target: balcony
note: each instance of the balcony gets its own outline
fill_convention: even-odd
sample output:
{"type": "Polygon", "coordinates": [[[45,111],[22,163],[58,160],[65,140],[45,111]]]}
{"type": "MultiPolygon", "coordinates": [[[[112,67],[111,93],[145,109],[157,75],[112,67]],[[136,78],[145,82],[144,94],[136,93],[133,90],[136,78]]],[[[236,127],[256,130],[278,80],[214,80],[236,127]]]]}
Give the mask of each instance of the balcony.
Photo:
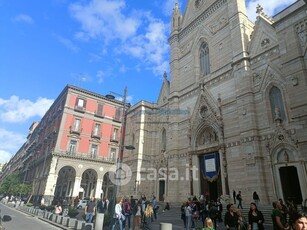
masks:
{"type": "Polygon", "coordinates": [[[105,117],[105,113],[104,113],[100,111],[95,111],[95,112],[94,116],[98,117],[103,118],[105,117]]]}
{"type": "Polygon", "coordinates": [[[91,134],[91,138],[99,140],[101,139],[101,134],[98,132],[94,132],[94,130],[91,134]]]}
{"type": "Polygon", "coordinates": [[[85,112],[85,108],[81,106],[76,105],[74,108],[75,111],[84,113],[85,112]]]}
{"type": "Polygon", "coordinates": [[[80,135],[82,131],[82,128],[78,128],[70,126],[69,129],[70,127],[70,132],[71,134],[80,135]]]}
{"type": "Polygon", "coordinates": [[[81,160],[93,160],[103,162],[111,163],[115,163],[115,159],[113,158],[103,156],[99,156],[95,154],[87,153],[81,153],[74,151],[73,152],[69,151],[61,151],[59,152],[53,152],[53,155],[58,156],[59,156],[76,159],[81,160]]]}

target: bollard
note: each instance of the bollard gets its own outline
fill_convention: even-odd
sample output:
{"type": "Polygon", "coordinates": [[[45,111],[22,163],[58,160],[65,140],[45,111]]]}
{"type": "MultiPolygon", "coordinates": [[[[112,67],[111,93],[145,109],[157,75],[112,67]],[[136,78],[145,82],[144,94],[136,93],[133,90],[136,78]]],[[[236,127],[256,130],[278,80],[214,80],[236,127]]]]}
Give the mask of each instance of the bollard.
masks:
{"type": "Polygon", "coordinates": [[[103,229],[104,215],[103,213],[98,213],[96,214],[95,225],[95,230],[101,230],[103,229]]]}
{"type": "Polygon", "coordinates": [[[168,223],[160,223],[160,230],[172,230],[172,224],[168,223]]]}

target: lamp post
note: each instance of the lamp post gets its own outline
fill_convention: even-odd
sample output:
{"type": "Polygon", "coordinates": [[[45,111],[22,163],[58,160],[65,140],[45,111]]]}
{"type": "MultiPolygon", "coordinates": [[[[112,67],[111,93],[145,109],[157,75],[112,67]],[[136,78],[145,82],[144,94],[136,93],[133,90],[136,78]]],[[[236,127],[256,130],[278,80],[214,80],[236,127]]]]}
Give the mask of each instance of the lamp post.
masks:
{"type": "MultiPolygon", "coordinates": [[[[135,149],[135,147],[131,145],[125,146],[125,140],[126,120],[126,113],[127,107],[126,103],[127,95],[127,87],[125,87],[123,95],[118,94],[113,92],[109,92],[112,94],[106,95],[107,98],[114,99],[114,95],[121,96],[123,99],[123,111],[121,119],[121,131],[119,145],[119,151],[118,156],[116,162],[115,181],[114,188],[114,192],[113,205],[117,204],[116,203],[116,198],[118,197],[119,189],[121,185],[121,177],[122,165],[123,155],[124,149],[131,150],[135,149]]],[[[112,210],[112,214],[113,212],[115,210],[112,210]]]]}

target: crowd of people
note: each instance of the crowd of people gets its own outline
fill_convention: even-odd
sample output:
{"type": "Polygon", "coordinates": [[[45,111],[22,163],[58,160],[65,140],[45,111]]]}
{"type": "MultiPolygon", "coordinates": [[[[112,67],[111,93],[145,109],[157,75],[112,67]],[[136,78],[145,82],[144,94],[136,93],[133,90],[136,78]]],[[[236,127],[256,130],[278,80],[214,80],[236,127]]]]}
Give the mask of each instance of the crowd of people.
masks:
{"type": "MultiPolygon", "coordinates": [[[[208,199],[209,197],[204,196],[188,198],[187,201],[182,203],[181,208],[181,217],[184,229],[189,230],[193,229],[197,226],[202,226],[202,230],[213,230],[217,229],[219,223],[223,223],[227,230],[264,230],[264,216],[258,208],[260,200],[258,195],[255,191],[252,196],[253,202],[250,202],[247,218],[242,215],[241,210],[243,208],[241,190],[237,193],[233,191],[234,204],[230,203],[226,205],[225,215],[223,212],[223,204],[219,197],[216,201],[208,199]]],[[[159,208],[158,202],[155,196],[148,200],[143,194],[139,199],[134,199],[133,196],[129,197],[118,197],[116,203],[111,205],[109,210],[109,200],[105,198],[101,199],[96,202],[93,196],[87,203],[84,210],[86,222],[90,223],[92,222],[96,212],[103,213],[110,211],[113,213],[112,229],[118,226],[120,230],[125,229],[139,229],[148,230],[152,229],[152,223],[157,219],[157,215],[159,208]]],[[[298,213],[295,206],[291,203],[285,205],[281,198],[273,203],[273,209],[271,215],[273,226],[273,230],[307,230],[307,209],[298,213]]],[[[61,203],[59,201],[55,206],[55,213],[59,215],[62,211],[61,203]]],[[[80,200],[77,196],[74,200],[73,204],[76,208],[80,200]]],[[[167,202],[162,212],[170,210],[170,204],[167,202]]]]}

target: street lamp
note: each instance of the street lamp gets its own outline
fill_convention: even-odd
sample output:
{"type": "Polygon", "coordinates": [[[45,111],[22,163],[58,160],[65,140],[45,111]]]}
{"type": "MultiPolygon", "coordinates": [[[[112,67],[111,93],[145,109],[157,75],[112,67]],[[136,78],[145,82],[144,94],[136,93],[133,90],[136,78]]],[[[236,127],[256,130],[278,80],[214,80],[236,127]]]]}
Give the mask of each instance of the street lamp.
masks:
{"type": "Polygon", "coordinates": [[[120,175],[122,168],[123,155],[124,149],[130,150],[134,150],[136,148],[132,145],[127,145],[126,147],[124,143],[125,141],[126,119],[126,114],[127,106],[126,102],[127,96],[127,87],[125,87],[124,91],[124,95],[121,95],[113,92],[109,92],[111,93],[105,96],[110,99],[115,99],[114,94],[123,98],[123,113],[121,119],[121,133],[119,145],[119,152],[116,163],[115,179],[114,194],[113,205],[115,205],[119,190],[121,182],[121,175],[120,175]]]}

